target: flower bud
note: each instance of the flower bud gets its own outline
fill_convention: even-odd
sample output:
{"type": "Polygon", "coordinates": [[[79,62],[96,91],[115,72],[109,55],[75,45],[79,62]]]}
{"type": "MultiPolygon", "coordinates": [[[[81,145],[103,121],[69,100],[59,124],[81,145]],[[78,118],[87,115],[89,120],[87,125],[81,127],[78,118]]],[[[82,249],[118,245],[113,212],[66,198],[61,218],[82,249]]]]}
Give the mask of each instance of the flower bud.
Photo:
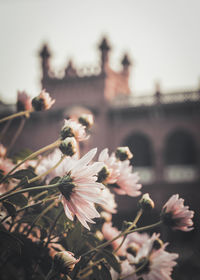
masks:
{"type": "Polygon", "coordinates": [[[111,222],[112,218],[112,215],[109,213],[105,211],[102,211],[100,214],[101,218],[106,222],[111,222]]]}
{"type": "Polygon", "coordinates": [[[75,258],[73,253],[72,253],[68,251],[62,251],[57,253],[54,258],[53,267],[56,272],[66,274],[70,272],[74,269],[75,264],[79,262],[80,260],[80,258],[78,259],[75,258]]]}
{"type": "Polygon", "coordinates": [[[101,183],[105,181],[108,177],[110,173],[107,167],[108,166],[104,166],[99,172],[97,176],[98,176],[97,182],[101,183]]]}
{"type": "Polygon", "coordinates": [[[61,142],[61,143],[59,147],[59,148],[63,154],[69,156],[73,156],[77,151],[77,145],[76,141],[74,137],[69,137],[65,139],[61,142]]]}
{"type": "Polygon", "coordinates": [[[152,248],[156,250],[160,249],[163,245],[163,241],[160,239],[158,238],[154,240],[152,248]]]}
{"type": "Polygon", "coordinates": [[[127,252],[128,253],[135,257],[136,257],[137,253],[139,249],[139,245],[137,245],[137,244],[133,242],[134,243],[132,243],[128,246],[126,250],[127,252]]]}
{"type": "Polygon", "coordinates": [[[154,208],[154,203],[152,199],[150,198],[148,193],[146,193],[146,195],[145,193],[139,201],[139,207],[144,210],[150,210],[154,208]]]}
{"type": "Polygon", "coordinates": [[[80,123],[88,129],[92,127],[94,122],[93,115],[91,114],[82,114],[78,119],[79,123],[80,123]]]}
{"type": "Polygon", "coordinates": [[[130,150],[127,146],[123,147],[118,147],[116,150],[115,154],[116,158],[120,160],[121,161],[128,160],[126,159],[130,159],[134,156],[133,155],[130,150]]]}
{"type": "Polygon", "coordinates": [[[53,104],[55,103],[55,99],[52,99],[49,94],[50,93],[45,92],[45,90],[43,90],[40,94],[40,95],[32,99],[32,107],[33,107],[35,111],[39,111],[46,110],[50,109],[53,104]]]}

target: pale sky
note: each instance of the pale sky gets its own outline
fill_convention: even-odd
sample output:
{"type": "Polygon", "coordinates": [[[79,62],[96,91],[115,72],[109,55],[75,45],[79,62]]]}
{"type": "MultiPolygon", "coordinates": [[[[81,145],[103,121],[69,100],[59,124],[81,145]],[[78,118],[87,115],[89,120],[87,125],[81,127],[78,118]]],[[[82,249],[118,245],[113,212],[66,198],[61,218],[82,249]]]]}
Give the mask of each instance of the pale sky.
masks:
{"type": "Polygon", "coordinates": [[[52,66],[58,71],[63,69],[70,58],[74,59],[74,63],[77,68],[98,65],[99,57],[97,47],[103,35],[107,35],[112,47],[111,58],[111,64],[114,69],[119,69],[121,59],[124,52],[128,52],[134,64],[131,73],[130,86],[134,94],[147,94],[153,92],[155,82],[160,80],[162,91],[185,89],[198,87],[200,83],[200,0],[0,0],[0,97],[5,101],[10,102],[15,101],[17,90],[25,90],[32,96],[38,95],[40,88],[40,61],[38,57],[38,51],[44,42],[48,43],[53,55],[52,60],[52,66]]]}

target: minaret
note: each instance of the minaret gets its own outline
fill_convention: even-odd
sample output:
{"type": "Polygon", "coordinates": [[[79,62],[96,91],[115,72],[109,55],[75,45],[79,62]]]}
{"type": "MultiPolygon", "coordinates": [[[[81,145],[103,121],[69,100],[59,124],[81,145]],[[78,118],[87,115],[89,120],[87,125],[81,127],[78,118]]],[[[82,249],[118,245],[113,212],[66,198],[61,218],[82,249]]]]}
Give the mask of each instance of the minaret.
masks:
{"type": "Polygon", "coordinates": [[[41,50],[39,54],[41,58],[42,70],[42,79],[44,79],[48,77],[48,74],[50,69],[50,65],[49,63],[51,55],[47,45],[45,44],[41,50]]]}
{"type": "Polygon", "coordinates": [[[131,63],[127,54],[125,54],[121,62],[123,68],[122,70],[122,74],[128,77],[126,78],[128,78],[130,73],[130,69],[131,63]]]}
{"type": "Polygon", "coordinates": [[[109,52],[111,48],[110,47],[108,44],[107,39],[104,37],[102,40],[101,44],[99,45],[99,49],[101,52],[101,70],[102,72],[106,72],[107,68],[108,70],[109,64],[109,52]]]}

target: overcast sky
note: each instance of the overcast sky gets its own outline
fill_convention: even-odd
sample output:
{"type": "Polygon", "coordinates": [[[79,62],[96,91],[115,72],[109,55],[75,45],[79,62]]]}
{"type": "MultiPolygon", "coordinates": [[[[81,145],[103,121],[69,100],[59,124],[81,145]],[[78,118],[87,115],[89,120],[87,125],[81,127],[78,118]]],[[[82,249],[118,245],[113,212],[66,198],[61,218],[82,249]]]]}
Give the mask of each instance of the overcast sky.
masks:
{"type": "Polygon", "coordinates": [[[163,91],[198,87],[200,74],[200,0],[0,0],[0,97],[5,101],[15,101],[17,90],[25,90],[32,96],[37,95],[40,88],[40,61],[38,57],[38,52],[44,42],[48,43],[53,54],[52,65],[57,71],[63,69],[71,57],[76,67],[94,66],[98,65],[99,57],[97,47],[103,35],[107,35],[112,47],[111,58],[111,65],[118,70],[124,52],[128,52],[133,62],[130,84],[133,94],[142,94],[152,92],[156,81],[160,81],[163,91]]]}

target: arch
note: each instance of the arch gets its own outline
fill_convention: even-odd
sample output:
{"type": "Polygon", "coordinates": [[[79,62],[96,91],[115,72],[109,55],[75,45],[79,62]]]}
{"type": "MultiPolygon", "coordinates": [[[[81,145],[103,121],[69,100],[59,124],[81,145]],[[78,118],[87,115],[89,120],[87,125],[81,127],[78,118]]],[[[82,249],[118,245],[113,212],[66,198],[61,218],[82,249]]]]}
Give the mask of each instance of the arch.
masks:
{"type": "Polygon", "coordinates": [[[184,130],[180,129],[175,131],[174,131],[169,134],[165,142],[164,155],[164,159],[165,165],[195,165],[197,162],[197,155],[195,142],[193,136],[188,132],[184,130]]]}
{"type": "Polygon", "coordinates": [[[154,162],[154,156],[153,151],[152,144],[149,138],[144,134],[139,132],[137,133],[134,132],[127,137],[126,138],[123,142],[123,146],[128,146],[132,153],[133,153],[133,157],[131,161],[131,162],[134,166],[141,167],[152,167],[154,162]]]}

